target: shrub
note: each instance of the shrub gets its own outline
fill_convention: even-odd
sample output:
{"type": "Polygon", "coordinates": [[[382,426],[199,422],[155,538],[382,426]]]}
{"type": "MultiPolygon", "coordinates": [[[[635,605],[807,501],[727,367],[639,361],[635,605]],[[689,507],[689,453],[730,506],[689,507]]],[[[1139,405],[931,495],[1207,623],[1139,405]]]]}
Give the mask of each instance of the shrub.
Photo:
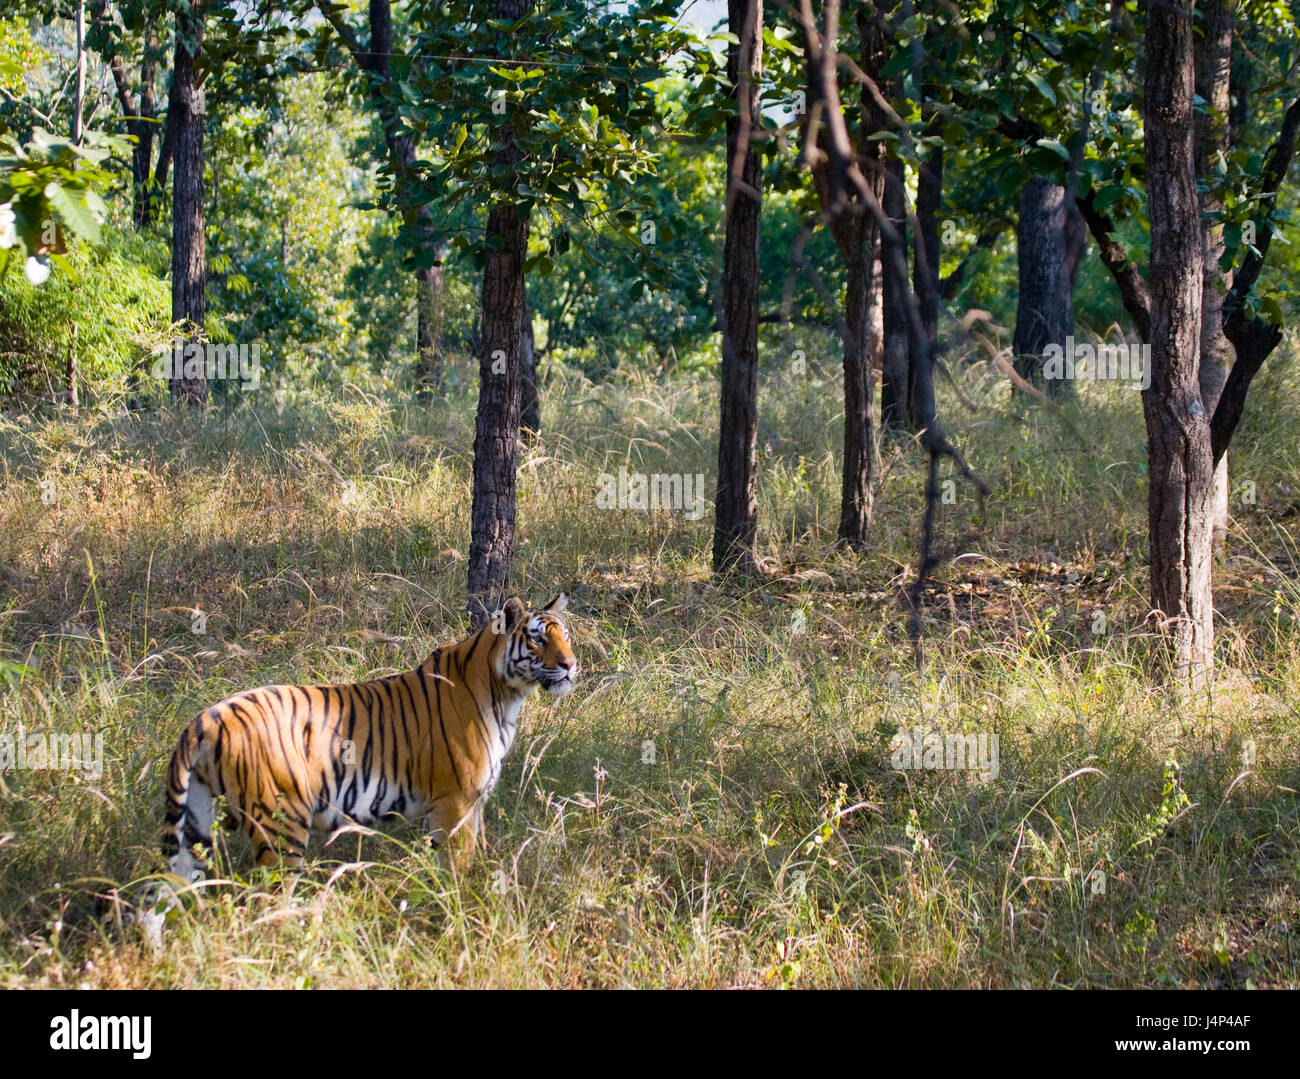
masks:
{"type": "Polygon", "coordinates": [[[0,393],[12,393],[21,379],[43,387],[47,377],[61,385],[75,325],[77,363],[86,385],[100,395],[123,388],[128,375],[153,348],[169,338],[171,327],[170,284],[151,267],[160,261],[149,240],[105,230],[101,244],[77,243],[68,249],[67,264],[73,273],[57,273],[42,285],[34,286],[18,271],[0,275],[0,393]]]}

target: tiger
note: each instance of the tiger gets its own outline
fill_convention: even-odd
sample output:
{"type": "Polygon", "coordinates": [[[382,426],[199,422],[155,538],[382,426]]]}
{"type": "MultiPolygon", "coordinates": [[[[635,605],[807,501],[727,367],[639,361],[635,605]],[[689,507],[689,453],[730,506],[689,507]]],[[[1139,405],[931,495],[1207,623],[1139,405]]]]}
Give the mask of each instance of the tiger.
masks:
{"type": "Polygon", "coordinates": [[[543,609],[527,609],[519,596],[511,596],[484,627],[464,640],[439,647],[415,670],[360,683],[314,686],[271,685],[238,693],[202,711],[181,733],[167,772],[163,854],[172,873],[188,882],[199,879],[197,844],[210,844],[214,796],[225,797],[230,820],[249,837],[258,866],[301,865],[310,834],[328,832],[348,823],[369,824],[384,818],[422,818],[435,843],[447,842],[453,863],[470,861],[483,831],[484,803],[501,776],[502,764],[515,738],[524,701],[539,685],[555,699],[571,693],[580,670],[564,619],[569,596],[563,591],[543,609]]]}

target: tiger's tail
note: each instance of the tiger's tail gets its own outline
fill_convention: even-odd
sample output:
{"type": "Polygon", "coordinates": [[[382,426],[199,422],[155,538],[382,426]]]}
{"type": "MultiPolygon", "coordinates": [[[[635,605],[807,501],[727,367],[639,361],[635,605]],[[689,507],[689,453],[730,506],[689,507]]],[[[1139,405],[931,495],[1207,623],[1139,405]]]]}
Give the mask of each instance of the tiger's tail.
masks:
{"type": "Polygon", "coordinates": [[[167,776],[165,826],[162,848],[170,872],[187,881],[197,880],[200,874],[193,848],[196,843],[210,843],[212,819],[212,789],[201,777],[207,753],[201,734],[202,717],[183,732],[170,763],[167,776]]]}

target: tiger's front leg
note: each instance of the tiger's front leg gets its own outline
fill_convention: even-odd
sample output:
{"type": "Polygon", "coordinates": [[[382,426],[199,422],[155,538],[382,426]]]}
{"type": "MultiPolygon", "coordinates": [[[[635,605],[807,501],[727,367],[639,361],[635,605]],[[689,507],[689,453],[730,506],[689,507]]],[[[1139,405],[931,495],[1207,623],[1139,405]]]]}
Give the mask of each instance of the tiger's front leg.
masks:
{"type": "Polygon", "coordinates": [[[483,828],[483,798],[471,800],[463,795],[441,799],[434,807],[427,820],[436,842],[447,851],[448,859],[458,870],[465,867],[472,859],[483,828]]]}

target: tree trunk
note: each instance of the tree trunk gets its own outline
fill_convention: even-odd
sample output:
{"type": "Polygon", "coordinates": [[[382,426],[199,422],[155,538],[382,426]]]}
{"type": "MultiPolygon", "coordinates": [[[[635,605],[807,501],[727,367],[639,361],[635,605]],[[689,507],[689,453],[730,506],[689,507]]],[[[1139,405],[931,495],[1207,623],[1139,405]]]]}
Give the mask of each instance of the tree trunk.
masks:
{"type": "Polygon", "coordinates": [[[73,114],[71,126],[71,140],[74,145],[80,145],[83,137],[83,119],[86,66],[85,49],[85,0],[77,0],[74,19],[76,43],[76,60],[73,103],[73,114]]]}
{"type": "MultiPolygon", "coordinates": [[[[1230,285],[1229,274],[1219,267],[1225,250],[1224,227],[1219,217],[1224,209],[1223,195],[1211,180],[1214,156],[1229,149],[1230,82],[1234,18],[1236,0],[1207,0],[1199,6],[1200,31],[1196,40],[1196,92],[1205,101],[1207,111],[1196,115],[1196,173],[1206,184],[1200,202],[1204,275],[1202,299],[1199,382],[1203,406],[1212,418],[1227,377],[1230,364],[1230,346],[1222,326],[1224,298],[1230,285]]],[[[1216,555],[1222,555],[1226,542],[1229,494],[1228,460],[1225,452],[1215,467],[1212,495],[1213,548],[1216,555]]]]}
{"type": "MultiPolygon", "coordinates": [[[[883,271],[881,258],[879,230],[876,228],[872,254],[872,287],[870,299],[868,330],[868,350],[872,365],[873,377],[882,370],[884,343],[883,271]]],[[[882,180],[880,191],[883,192],[883,162],[881,162],[882,180]]]]}
{"type": "Polygon", "coordinates": [[[516,507],[516,467],[520,422],[522,347],[521,325],[524,306],[523,262],[526,256],[528,221],[517,214],[512,203],[502,200],[488,214],[487,239],[500,238],[505,245],[489,249],[482,279],[482,352],[480,360],[480,387],[475,432],[468,583],[470,616],[475,626],[480,626],[503,599],[513,560],[516,507]]]}
{"type": "MultiPolygon", "coordinates": [[[[381,121],[386,146],[395,171],[395,181],[399,186],[407,182],[416,154],[417,137],[411,132],[403,133],[401,120],[384,91],[392,82],[389,59],[394,54],[391,0],[368,0],[369,44],[364,47],[342,15],[343,7],[333,11],[328,5],[320,10],[351,54],[361,70],[374,76],[369,85],[370,100],[381,121]]],[[[415,267],[417,318],[415,375],[418,395],[427,396],[441,388],[444,376],[441,337],[443,310],[443,278],[437,241],[428,207],[422,204],[416,211],[415,230],[426,261],[430,250],[435,253],[432,265],[415,267]]],[[[499,0],[498,8],[520,8],[521,14],[531,6],[531,0],[520,7],[522,0],[499,0]]]]}
{"type": "Polygon", "coordinates": [[[422,393],[432,393],[441,389],[445,374],[441,343],[443,287],[443,275],[441,265],[416,269],[417,294],[417,384],[422,393]]]}
{"type": "MultiPolygon", "coordinates": [[[[415,369],[417,393],[424,398],[442,389],[445,371],[441,347],[444,279],[441,265],[439,261],[429,266],[417,266],[415,270],[417,314],[416,355],[415,369]]],[[[395,134],[395,119],[386,124],[386,142],[391,158],[397,163],[399,182],[409,174],[416,157],[416,140],[411,136],[395,134]]],[[[415,230],[420,239],[420,246],[438,256],[438,240],[434,234],[431,215],[426,204],[417,208],[415,230]]]]}
{"type": "MultiPolygon", "coordinates": [[[[483,273],[481,295],[482,350],[480,356],[480,387],[476,422],[472,484],[471,539],[468,563],[468,611],[474,627],[481,627],[504,599],[513,561],[516,514],[516,466],[519,440],[523,340],[521,329],[526,303],[523,266],[527,253],[529,220],[515,209],[512,191],[502,191],[489,212],[486,230],[487,253],[483,273]]],[[[497,134],[494,162],[505,175],[513,175],[519,159],[512,123],[506,122],[497,134]]],[[[517,20],[532,8],[533,0],[496,0],[497,18],[517,20]]]]}
{"type": "Polygon", "coordinates": [[[762,0],[728,0],[729,28],[739,41],[728,46],[728,77],[736,89],[736,112],[726,121],[727,185],[723,283],[722,356],[718,469],[713,557],[714,571],[734,569],[747,574],[756,570],[757,492],[757,391],[758,253],[761,206],[761,159],[749,141],[760,125],[762,0]]]}
{"type": "MultiPolygon", "coordinates": [[[[931,367],[934,346],[938,339],[938,319],[941,283],[939,220],[942,203],[945,156],[944,146],[940,143],[920,155],[917,179],[916,218],[918,235],[913,238],[913,286],[924,332],[924,338],[909,337],[908,417],[911,430],[918,431],[926,428],[925,405],[919,399],[926,391],[919,386],[919,380],[931,367]]],[[[914,67],[913,73],[919,89],[918,103],[925,120],[924,133],[934,139],[942,133],[943,115],[935,101],[939,87],[926,81],[926,65],[937,62],[932,58],[939,53],[944,31],[932,23],[926,28],[924,47],[917,55],[926,58],[914,67]]]]}
{"type": "MultiPolygon", "coordinates": [[[[942,198],[944,151],[942,147],[936,147],[922,157],[917,182],[916,215],[919,236],[914,238],[914,290],[928,341],[937,341],[938,316],[940,295],[940,263],[939,218],[942,198]]],[[[909,423],[912,430],[919,430],[922,425],[917,404],[917,367],[924,359],[913,353],[909,353],[908,409],[909,423]]]]}
{"type": "Polygon", "coordinates": [[[864,212],[854,224],[855,246],[844,254],[846,265],[845,316],[846,338],[843,344],[844,398],[845,417],[841,507],[838,535],[851,549],[862,550],[867,544],[872,511],[872,489],[874,477],[871,368],[868,347],[871,291],[873,287],[873,255],[875,232],[870,216],[864,212]]]}
{"type": "MultiPolygon", "coordinates": [[[[174,142],[172,272],[172,320],[186,323],[190,342],[201,341],[205,317],[204,151],[203,146],[204,105],[201,74],[198,67],[204,31],[204,15],[198,7],[189,14],[178,12],[175,58],[169,104],[174,142]]],[[[204,372],[197,377],[173,370],[170,382],[170,399],[192,406],[206,407],[208,385],[204,372]]]]}
{"type": "Polygon", "coordinates": [[[1197,689],[1207,682],[1213,663],[1212,536],[1211,500],[1213,472],[1209,418],[1202,400],[1198,376],[1203,292],[1203,254],[1194,168],[1194,59],[1190,1],[1148,6],[1145,38],[1146,72],[1145,151],[1150,222],[1150,269],[1152,380],[1142,395],[1149,447],[1149,516],[1152,608],[1165,620],[1171,633],[1175,671],[1179,680],[1197,689]]]}
{"type": "MultiPolygon", "coordinates": [[[[882,244],[882,298],[883,344],[881,394],[881,417],[882,431],[902,435],[909,427],[910,354],[905,303],[909,300],[896,278],[884,269],[884,253],[882,244]]],[[[902,160],[890,152],[886,160],[886,176],[881,208],[904,241],[903,256],[905,260],[907,229],[902,160]]]]}
{"type": "MultiPolygon", "coordinates": [[[[444,278],[439,245],[432,231],[430,212],[426,204],[417,210],[417,222],[424,245],[433,250],[438,259],[433,265],[417,268],[415,272],[417,287],[417,356],[416,373],[417,391],[423,396],[433,395],[442,389],[445,374],[442,344],[444,278]]],[[[410,160],[414,161],[414,144],[410,143],[410,160]]]]}
{"type": "MultiPolygon", "coordinates": [[[[1032,177],[1020,190],[1017,235],[1018,302],[1013,345],[1016,370],[1032,384],[1043,386],[1044,353],[1048,346],[1056,345],[1064,350],[1072,321],[1068,269],[1065,264],[1066,250],[1065,189],[1042,177],[1032,177]]],[[[1067,394],[1071,385],[1061,378],[1046,381],[1047,392],[1053,396],[1067,394]]]]}
{"type": "MultiPolygon", "coordinates": [[[[866,549],[871,521],[875,470],[871,336],[877,280],[876,265],[879,237],[876,221],[859,194],[841,208],[858,212],[841,214],[831,222],[831,228],[846,265],[843,354],[845,422],[839,538],[854,550],[866,549]]],[[[865,86],[860,93],[860,136],[854,151],[861,160],[863,178],[877,203],[883,198],[884,179],[882,142],[869,136],[887,128],[887,118],[865,86]]],[[[886,36],[879,19],[868,15],[864,7],[856,15],[860,54],[868,77],[876,80],[887,59],[886,36]]],[[[823,205],[831,188],[823,180],[823,205]]]]}
{"type": "MultiPolygon", "coordinates": [[[[441,342],[443,306],[443,276],[440,264],[417,266],[414,272],[416,284],[417,322],[415,371],[417,391],[422,397],[441,390],[444,375],[441,342]]],[[[361,67],[378,76],[384,86],[391,81],[389,58],[393,53],[393,32],[390,0],[369,0],[370,52],[356,55],[361,67]]],[[[409,175],[416,158],[417,138],[412,134],[400,134],[400,120],[377,84],[371,90],[372,101],[379,112],[390,157],[396,164],[398,184],[404,182],[409,175]]],[[[432,226],[432,216],[426,204],[416,210],[416,229],[422,248],[436,250],[438,242],[432,226]]]]}
{"type": "Polygon", "coordinates": [[[156,35],[151,30],[146,41],[141,69],[138,105],[132,102],[130,88],[125,69],[119,56],[111,57],[110,67],[127,131],[134,139],[131,163],[132,189],[132,218],[134,228],[138,230],[152,223],[157,202],[155,188],[165,177],[155,180],[153,165],[153,147],[156,126],[155,77],[158,42],[156,35]]]}
{"type": "Polygon", "coordinates": [[[139,118],[128,129],[138,137],[132,153],[133,191],[133,224],[137,230],[152,224],[157,216],[157,201],[152,158],[156,124],[155,85],[155,53],[158,47],[157,37],[150,33],[141,67],[141,83],[139,101],[139,118]]]}
{"type": "Polygon", "coordinates": [[[538,436],[541,432],[541,420],[537,370],[537,360],[531,310],[525,299],[522,315],[521,332],[522,377],[520,418],[521,428],[528,436],[538,436]]]}

